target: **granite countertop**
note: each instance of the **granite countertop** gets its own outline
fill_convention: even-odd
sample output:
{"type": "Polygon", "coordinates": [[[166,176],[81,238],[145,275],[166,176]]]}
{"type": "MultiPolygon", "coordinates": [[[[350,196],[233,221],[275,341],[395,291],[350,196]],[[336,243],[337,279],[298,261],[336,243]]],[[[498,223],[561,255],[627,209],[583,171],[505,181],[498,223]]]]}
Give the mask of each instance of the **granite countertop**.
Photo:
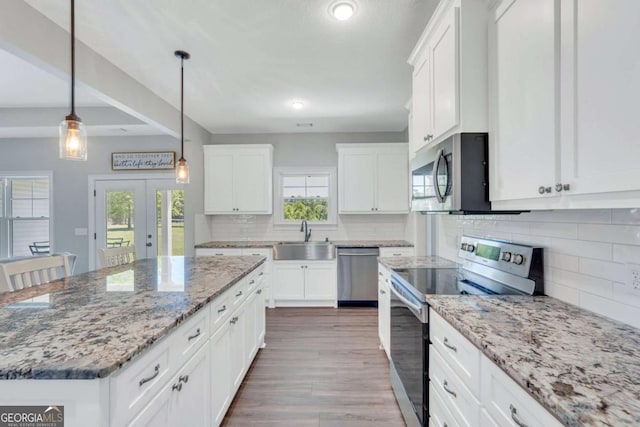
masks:
{"type": "Polygon", "coordinates": [[[391,269],[416,268],[457,268],[458,264],[445,258],[434,256],[411,256],[407,257],[378,257],[378,261],[384,266],[391,269]]]}
{"type": "MultiPolygon", "coordinates": [[[[195,245],[195,249],[216,248],[269,248],[283,241],[250,241],[212,241],[195,245]]],[[[414,245],[407,241],[401,240],[339,240],[337,241],[330,241],[337,247],[413,247],[414,245]]],[[[303,243],[302,239],[299,243],[303,243]]]]}
{"type": "Polygon", "coordinates": [[[429,305],[466,337],[563,423],[569,426],[640,426],[640,330],[581,309],[550,297],[504,296],[440,296],[432,295],[427,297],[429,305]]]}
{"type": "Polygon", "coordinates": [[[263,263],[266,258],[257,256],[241,257],[163,257],[139,260],[131,264],[94,271],[70,277],[43,285],[0,295],[0,379],[90,379],[106,377],[174,329],[182,322],[263,263]]]}

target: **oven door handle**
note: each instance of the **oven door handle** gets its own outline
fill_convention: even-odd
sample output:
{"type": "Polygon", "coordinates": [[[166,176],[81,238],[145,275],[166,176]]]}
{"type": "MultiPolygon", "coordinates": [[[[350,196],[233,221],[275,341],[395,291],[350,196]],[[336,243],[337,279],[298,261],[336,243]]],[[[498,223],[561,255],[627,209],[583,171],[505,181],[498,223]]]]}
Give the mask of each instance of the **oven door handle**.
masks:
{"type": "Polygon", "coordinates": [[[393,282],[391,287],[390,285],[390,288],[394,295],[403,303],[413,310],[415,310],[421,316],[423,308],[422,305],[417,305],[399,293],[393,285],[393,282]]]}

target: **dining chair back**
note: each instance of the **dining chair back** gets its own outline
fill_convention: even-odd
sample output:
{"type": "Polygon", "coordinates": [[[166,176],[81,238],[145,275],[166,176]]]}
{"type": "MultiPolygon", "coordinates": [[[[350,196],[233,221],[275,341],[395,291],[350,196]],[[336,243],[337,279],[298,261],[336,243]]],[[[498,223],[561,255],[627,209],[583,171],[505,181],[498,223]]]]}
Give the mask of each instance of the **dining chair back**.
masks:
{"type": "Polygon", "coordinates": [[[33,242],[30,246],[29,244],[29,249],[32,255],[36,255],[49,254],[50,252],[50,242],[48,241],[41,241],[39,242],[33,242]]]}
{"type": "Polygon", "coordinates": [[[0,264],[0,287],[0,291],[13,291],[46,283],[71,275],[71,270],[67,254],[51,256],[37,257],[0,264]]]}
{"type": "Polygon", "coordinates": [[[110,248],[103,248],[99,249],[99,254],[101,266],[103,268],[116,266],[130,263],[135,261],[135,245],[130,245],[126,246],[110,248]]]}

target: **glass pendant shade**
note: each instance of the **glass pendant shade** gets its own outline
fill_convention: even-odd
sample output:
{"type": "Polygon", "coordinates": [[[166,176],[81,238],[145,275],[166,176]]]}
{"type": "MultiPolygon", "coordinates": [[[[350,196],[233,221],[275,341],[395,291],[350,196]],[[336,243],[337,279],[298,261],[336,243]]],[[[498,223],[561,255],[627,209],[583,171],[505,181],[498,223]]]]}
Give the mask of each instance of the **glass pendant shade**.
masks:
{"type": "Polygon", "coordinates": [[[176,182],[180,184],[189,184],[190,180],[189,171],[189,167],[185,158],[180,158],[178,162],[176,169],[176,182]]]}
{"type": "Polygon", "coordinates": [[[60,159],[86,161],[87,159],[87,135],[85,125],[78,119],[72,119],[68,117],[59,125],[59,155],[60,159]]]}

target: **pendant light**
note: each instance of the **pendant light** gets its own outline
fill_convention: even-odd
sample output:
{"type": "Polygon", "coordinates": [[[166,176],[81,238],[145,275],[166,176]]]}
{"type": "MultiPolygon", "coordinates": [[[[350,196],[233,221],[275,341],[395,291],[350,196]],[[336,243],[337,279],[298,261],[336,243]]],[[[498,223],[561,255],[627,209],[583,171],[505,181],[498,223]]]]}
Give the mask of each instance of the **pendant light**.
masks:
{"type": "Polygon", "coordinates": [[[60,124],[59,129],[59,157],[62,159],[87,161],[87,136],[86,129],[80,118],[75,113],[75,1],[71,0],[71,96],[71,111],[60,124]]]}
{"type": "Polygon", "coordinates": [[[187,184],[190,182],[189,173],[189,167],[185,158],[184,157],[184,60],[190,58],[190,54],[181,50],[175,51],[175,56],[180,58],[181,62],[181,103],[180,107],[181,115],[181,156],[176,167],[176,182],[180,184],[187,184]]]}

